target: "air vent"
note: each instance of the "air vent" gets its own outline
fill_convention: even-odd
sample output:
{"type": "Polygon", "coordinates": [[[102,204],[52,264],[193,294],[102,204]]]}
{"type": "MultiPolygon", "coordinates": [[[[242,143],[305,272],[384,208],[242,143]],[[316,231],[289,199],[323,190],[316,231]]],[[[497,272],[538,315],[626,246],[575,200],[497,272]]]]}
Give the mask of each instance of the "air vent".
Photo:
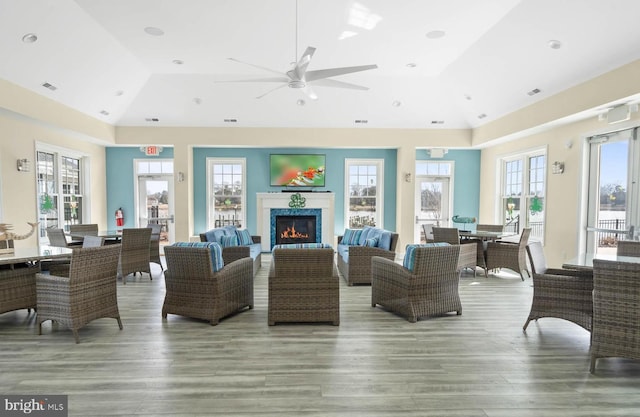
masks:
{"type": "Polygon", "coordinates": [[[109,112],[105,110],[101,110],[100,113],[101,114],[105,116],[108,116],[110,113],[109,112]]]}
{"type": "Polygon", "coordinates": [[[237,123],[237,119],[233,118],[228,118],[223,120],[225,121],[223,122],[228,123],[237,123]]]}
{"type": "Polygon", "coordinates": [[[357,124],[367,124],[368,122],[368,120],[362,119],[356,119],[355,122],[357,124]]]}
{"type": "Polygon", "coordinates": [[[42,86],[52,91],[58,90],[56,89],[58,88],[54,85],[47,82],[46,82],[42,84],[42,86]]]}
{"type": "Polygon", "coordinates": [[[431,124],[444,124],[444,121],[442,120],[433,120],[432,119],[431,124]]]}
{"type": "Polygon", "coordinates": [[[531,96],[535,95],[541,92],[541,90],[537,88],[536,88],[532,90],[527,93],[530,97],[531,96]]]}
{"type": "Polygon", "coordinates": [[[487,114],[483,113],[481,115],[480,113],[477,117],[480,119],[483,119],[487,117],[487,114]]]}
{"type": "Polygon", "coordinates": [[[150,122],[159,122],[159,118],[145,118],[145,121],[150,122]]]}

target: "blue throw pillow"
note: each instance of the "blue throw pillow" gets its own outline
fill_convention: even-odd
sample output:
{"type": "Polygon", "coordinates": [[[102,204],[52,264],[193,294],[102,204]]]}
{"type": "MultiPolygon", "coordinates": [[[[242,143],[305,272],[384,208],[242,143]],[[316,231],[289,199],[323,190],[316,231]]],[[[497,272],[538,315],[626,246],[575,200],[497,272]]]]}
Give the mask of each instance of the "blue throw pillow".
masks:
{"type": "Polygon", "coordinates": [[[405,256],[403,262],[403,266],[407,269],[413,272],[415,264],[415,256],[417,248],[428,247],[449,246],[449,244],[445,242],[435,242],[437,243],[415,244],[408,244],[406,247],[405,256]]]}
{"type": "Polygon", "coordinates": [[[235,231],[237,232],[236,233],[238,245],[242,246],[246,246],[251,245],[254,243],[251,236],[250,232],[246,229],[239,229],[235,231]]]}
{"type": "Polygon", "coordinates": [[[369,247],[377,247],[378,245],[378,238],[374,237],[365,240],[364,246],[369,247]]]}
{"type": "Polygon", "coordinates": [[[391,245],[392,233],[389,231],[384,231],[380,234],[379,238],[378,247],[379,247],[386,250],[391,250],[391,245]]]}
{"type": "Polygon", "coordinates": [[[358,245],[359,243],[360,237],[362,233],[362,229],[346,229],[344,233],[343,237],[341,241],[341,244],[348,245],[358,245]]]}
{"type": "Polygon", "coordinates": [[[212,261],[213,271],[217,272],[224,268],[224,262],[222,256],[222,248],[219,243],[215,242],[176,242],[171,246],[185,247],[204,248],[208,248],[210,252],[212,261]]]}
{"type": "Polygon", "coordinates": [[[369,234],[373,228],[373,227],[369,226],[366,226],[362,229],[361,234],[357,245],[364,246],[364,242],[365,242],[368,237],[369,239],[369,234]]]}
{"type": "Polygon", "coordinates": [[[220,244],[223,248],[227,247],[238,246],[238,239],[236,235],[232,235],[228,236],[224,235],[226,236],[222,236],[220,240],[220,244]]]}

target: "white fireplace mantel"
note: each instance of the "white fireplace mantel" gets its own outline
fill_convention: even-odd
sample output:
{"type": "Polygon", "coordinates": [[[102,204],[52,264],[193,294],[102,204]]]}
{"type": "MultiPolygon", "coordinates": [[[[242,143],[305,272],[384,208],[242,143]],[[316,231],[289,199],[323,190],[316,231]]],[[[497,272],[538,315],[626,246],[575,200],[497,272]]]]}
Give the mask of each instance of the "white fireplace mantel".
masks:
{"type": "MultiPolygon", "coordinates": [[[[257,230],[261,237],[262,250],[266,252],[271,252],[271,209],[290,209],[291,196],[297,193],[285,192],[272,192],[268,193],[257,193],[257,230]]],[[[305,209],[321,209],[322,223],[321,234],[323,243],[334,245],[335,234],[334,231],[334,208],[335,194],[331,192],[301,192],[300,194],[305,200],[305,209]]]]}

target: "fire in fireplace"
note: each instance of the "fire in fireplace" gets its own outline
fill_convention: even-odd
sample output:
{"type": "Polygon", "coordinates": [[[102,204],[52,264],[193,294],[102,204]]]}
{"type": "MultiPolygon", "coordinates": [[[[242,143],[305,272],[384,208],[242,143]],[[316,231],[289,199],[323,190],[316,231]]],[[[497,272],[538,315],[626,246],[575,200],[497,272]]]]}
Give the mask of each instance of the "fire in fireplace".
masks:
{"type": "Polygon", "coordinates": [[[316,242],[316,216],[276,216],[276,237],[276,244],[303,243],[312,243],[316,242]]]}

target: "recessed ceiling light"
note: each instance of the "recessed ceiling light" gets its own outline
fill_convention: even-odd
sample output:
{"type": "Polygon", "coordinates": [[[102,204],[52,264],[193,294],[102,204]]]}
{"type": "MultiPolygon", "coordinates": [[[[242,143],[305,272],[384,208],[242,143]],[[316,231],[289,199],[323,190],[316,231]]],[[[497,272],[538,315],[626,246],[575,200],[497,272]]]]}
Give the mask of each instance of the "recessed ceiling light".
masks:
{"type": "Polygon", "coordinates": [[[414,68],[418,65],[416,63],[410,62],[412,63],[407,63],[406,66],[410,68],[414,68]]]}
{"type": "Polygon", "coordinates": [[[115,92],[115,96],[122,96],[124,93],[124,91],[122,90],[118,90],[115,92]]]}
{"type": "Polygon", "coordinates": [[[202,99],[198,97],[195,97],[193,100],[194,103],[198,105],[200,105],[202,103],[202,99]]]}
{"type": "Polygon", "coordinates": [[[147,34],[154,36],[160,36],[164,35],[164,31],[162,29],[154,27],[145,27],[144,30],[147,34]]]}
{"type": "Polygon", "coordinates": [[[464,97],[465,99],[470,101],[471,99],[472,101],[472,97],[468,94],[465,94],[464,97]]]}
{"type": "Polygon", "coordinates": [[[426,36],[429,39],[438,39],[443,38],[446,34],[447,33],[443,30],[434,30],[427,33],[426,36]]]}
{"type": "Polygon", "coordinates": [[[25,43],[33,43],[37,41],[38,39],[37,35],[33,33],[27,33],[29,34],[25,34],[22,38],[22,41],[25,43]]]}
{"type": "Polygon", "coordinates": [[[184,61],[183,61],[179,59],[174,59],[172,62],[173,64],[180,65],[184,64],[184,61]]]}
{"type": "Polygon", "coordinates": [[[306,101],[302,99],[298,99],[296,102],[297,105],[300,106],[304,106],[306,103],[306,101]]]}
{"type": "Polygon", "coordinates": [[[400,107],[402,104],[402,102],[398,100],[396,100],[392,102],[392,106],[395,107],[400,107]]]}
{"type": "Polygon", "coordinates": [[[562,43],[558,40],[549,40],[548,42],[548,46],[552,49],[559,49],[562,47],[562,43]]]}

